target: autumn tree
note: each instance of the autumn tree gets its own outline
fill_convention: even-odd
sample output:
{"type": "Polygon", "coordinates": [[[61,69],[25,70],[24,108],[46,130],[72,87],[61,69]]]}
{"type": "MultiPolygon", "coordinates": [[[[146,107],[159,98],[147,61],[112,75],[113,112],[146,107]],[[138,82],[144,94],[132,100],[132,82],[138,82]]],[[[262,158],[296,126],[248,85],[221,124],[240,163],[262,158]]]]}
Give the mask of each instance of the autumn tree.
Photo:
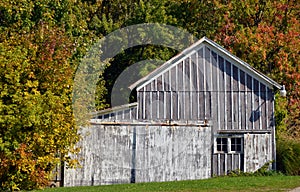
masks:
{"type": "Polygon", "coordinates": [[[74,48],[62,29],[52,28],[45,24],[41,24],[33,31],[28,34],[15,36],[15,41],[6,41],[1,43],[0,68],[1,79],[0,84],[1,95],[0,100],[0,177],[2,190],[8,189],[12,190],[25,189],[31,189],[46,186],[51,178],[51,172],[56,165],[65,160],[71,165],[75,162],[68,158],[68,153],[75,150],[74,145],[78,140],[77,130],[73,120],[71,94],[74,69],[69,62],[74,48]]]}
{"type": "Polygon", "coordinates": [[[72,108],[72,90],[74,73],[87,48],[95,36],[92,30],[88,30],[90,8],[84,1],[51,1],[47,0],[41,1],[18,0],[14,1],[4,0],[0,2],[0,74],[1,79],[0,86],[0,190],[7,190],[32,189],[46,186],[52,177],[51,173],[54,167],[65,161],[70,166],[74,164],[75,160],[69,158],[68,154],[76,151],[75,144],[79,138],[74,120],[72,108]]]}
{"type": "MultiPolygon", "coordinates": [[[[299,49],[300,45],[299,34],[299,5],[298,1],[286,0],[266,1],[262,0],[232,1],[215,0],[211,1],[185,0],[152,0],[80,1],[65,0],[61,1],[44,0],[40,1],[18,0],[13,1],[3,0],[0,4],[0,120],[0,172],[1,190],[33,189],[47,185],[51,171],[62,159],[72,165],[72,160],[68,158],[68,153],[74,151],[74,145],[78,141],[77,128],[75,124],[71,105],[73,80],[76,69],[92,44],[103,37],[120,28],[136,24],[147,23],[158,23],[172,25],[186,30],[199,38],[206,36],[216,41],[251,65],[280,83],[286,85],[288,96],[286,100],[282,99],[277,100],[276,110],[280,112],[276,116],[279,130],[290,137],[299,138],[300,132],[299,128],[300,110],[299,90],[300,80],[299,49]]],[[[133,47],[123,51],[113,58],[98,82],[96,98],[96,103],[99,110],[107,107],[111,97],[110,92],[115,80],[124,69],[132,64],[143,60],[152,59],[167,60],[178,52],[173,49],[161,46],[153,45],[145,40],[142,45],[133,47]]],[[[150,62],[142,72],[148,72],[155,67],[150,62]]],[[[166,36],[171,35],[166,32],[166,36]]]]}
{"type": "Polygon", "coordinates": [[[282,110],[286,109],[288,118],[283,118],[285,126],[285,133],[294,138],[299,138],[300,132],[299,122],[300,116],[300,65],[299,61],[300,41],[299,35],[300,31],[299,14],[300,16],[300,5],[295,1],[272,1],[256,0],[254,1],[230,1],[228,4],[221,1],[216,1],[216,5],[220,11],[224,14],[223,25],[219,30],[214,39],[245,61],[260,71],[266,74],[281,84],[286,86],[288,92],[287,103],[284,107],[280,104],[282,110]]]}

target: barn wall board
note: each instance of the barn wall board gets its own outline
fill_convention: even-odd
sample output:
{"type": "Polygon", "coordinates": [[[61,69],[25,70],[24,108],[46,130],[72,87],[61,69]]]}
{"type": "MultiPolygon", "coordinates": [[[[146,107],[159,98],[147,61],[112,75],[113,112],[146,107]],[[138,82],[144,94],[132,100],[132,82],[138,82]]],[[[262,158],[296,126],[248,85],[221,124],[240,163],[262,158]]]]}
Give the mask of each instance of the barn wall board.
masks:
{"type": "Polygon", "coordinates": [[[65,169],[64,186],[75,186],[98,185],[120,183],[163,181],[199,179],[209,178],[211,175],[211,141],[206,139],[211,137],[211,128],[198,126],[154,126],[149,124],[145,126],[133,125],[95,125],[89,128],[83,129],[81,134],[85,137],[79,144],[81,151],[77,156],[81,161],[82,168],[72,169],[65,169]]]}

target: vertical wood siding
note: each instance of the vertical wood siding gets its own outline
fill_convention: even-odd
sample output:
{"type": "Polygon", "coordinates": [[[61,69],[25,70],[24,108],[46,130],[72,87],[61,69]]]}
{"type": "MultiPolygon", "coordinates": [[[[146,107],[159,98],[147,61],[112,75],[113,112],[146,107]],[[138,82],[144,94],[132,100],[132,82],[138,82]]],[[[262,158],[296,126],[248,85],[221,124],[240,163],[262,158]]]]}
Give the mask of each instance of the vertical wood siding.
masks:
{"type": "Polygon", "coordinates": [[[273,92],[267,85],[261,82],[250,74],[248,74],[224,56],[214,51],[209,46],[203,46],[176,63],[170,68],[151,80],[148,84],[138,90],[139,109],[138,114],[138,119],[142,119],[159,120],[164,119],[171,120],[202,120],[207,119],[213,121],[214,130],[250,130],[273,129],[273,92]]]}
{"type": "Polygon", "coordinates": [[[245,134],[244,137],[244,147],[245,155],[244,159],[245,163],[245,171],[248,172],[253,172],[260,168],[261,167],[266,163],[272,160],[273,160],[272,153],[272,138],[271,134],[245,134]]]}
{"type": "Polygon", "coordinates": [[[234,171],[239,170],[244,171],[244,154],[242,153],[230,153],[232,154],[224,153],[218,153],[213,155],[213,165],[212,169],[213,175],[225,175],[229,173],[230,171],[234,171]]]}
{"type": "Polygon", "coordinates": [[[83,129],[81,133],[85,138],[79,144],[81,151],[77,157],[81,162],[82,167],[75,169],[65,169],[64,186],[101,185],[106,184],[139,182],[166,181],[200,179],[209,178],[211,175],[211,141],[206,139],[211,135],[211,127],[187,126],[166,126],[144,125],[97,125],[83,129]]]}

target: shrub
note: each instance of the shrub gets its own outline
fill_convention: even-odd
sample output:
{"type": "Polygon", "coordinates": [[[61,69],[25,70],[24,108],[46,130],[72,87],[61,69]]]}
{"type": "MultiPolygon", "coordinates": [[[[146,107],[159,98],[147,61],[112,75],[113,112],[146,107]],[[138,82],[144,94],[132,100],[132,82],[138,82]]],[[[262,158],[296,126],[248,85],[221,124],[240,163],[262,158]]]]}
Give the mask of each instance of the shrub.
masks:
{"type": "Polygon", "coordinates": [[[270,162],[265,163],[261,168],[256,171],[251,173],[252,172],[244,172],[240,170],[233,170],[228,173],[228,176],[232,177],[241,176],[270,176],[283,175],[282,173],[278,171],[272,170],[269,169],[270,165],[274,162],[272,161],[268,161],[270,162]]]}
{"type": "Polygon", "coordinates": [[[285,138],[279,138],[281,139],[277,139],[277,159],[276,157],[277,163],[277,169],[287,175],[300,175],[300,142],[291,139],[285,138]]]}

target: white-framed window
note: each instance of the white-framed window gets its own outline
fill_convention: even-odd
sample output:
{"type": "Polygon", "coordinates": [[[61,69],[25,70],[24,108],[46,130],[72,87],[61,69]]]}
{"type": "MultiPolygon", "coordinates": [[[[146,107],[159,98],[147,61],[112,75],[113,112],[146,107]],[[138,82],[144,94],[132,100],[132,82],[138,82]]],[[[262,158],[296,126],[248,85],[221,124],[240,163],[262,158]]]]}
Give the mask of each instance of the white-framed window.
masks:
{"type": "Polygon", "coordinates": [[[229,151],[234,152],[242,152],[242,143],[243,145],[242,138],[240,137],[232,137],[231,139],[230,137],[231,144],[230,148],[231,150],[229,151]]]}
{"type": "Polygon", "coordinates": [[[217,139],[217,151],[220,152],[224,152],[224,153],[228,152],[228,140],[229,139],[220,137],[218,138],[217,139]]]}
{"type": "Polygon", "coordinates": [[[219,135],[215,137],[214,146],[214,152],[217,153],[243,153],[243,136],[239,135],[219,135]]]}

